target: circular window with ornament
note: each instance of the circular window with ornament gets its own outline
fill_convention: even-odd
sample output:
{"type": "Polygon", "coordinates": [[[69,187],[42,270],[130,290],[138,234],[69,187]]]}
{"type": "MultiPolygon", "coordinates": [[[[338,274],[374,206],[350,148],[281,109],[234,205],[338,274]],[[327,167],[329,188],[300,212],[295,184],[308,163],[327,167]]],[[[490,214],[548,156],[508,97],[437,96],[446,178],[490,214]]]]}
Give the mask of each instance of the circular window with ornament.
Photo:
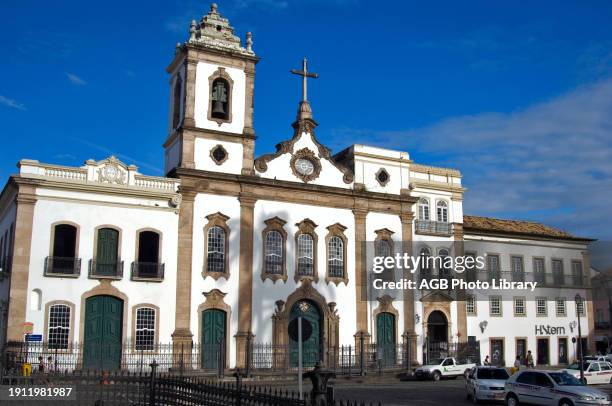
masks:
{"type": "Polygon", "coordinates": [[[303,148],[293,154],[290,164],[293,174],[305,182],[311,181],[315,179],[319,176],[321,170],[321,166],[319,158],[317,158],[313,152],[306,148],[303,148]]]}

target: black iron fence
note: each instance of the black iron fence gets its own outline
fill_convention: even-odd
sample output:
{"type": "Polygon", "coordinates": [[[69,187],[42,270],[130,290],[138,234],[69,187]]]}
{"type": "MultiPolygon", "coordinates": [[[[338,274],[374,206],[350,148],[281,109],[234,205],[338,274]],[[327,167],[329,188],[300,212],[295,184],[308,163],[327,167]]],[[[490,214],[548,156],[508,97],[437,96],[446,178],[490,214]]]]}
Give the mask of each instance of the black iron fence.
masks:
{"type": "Polygon", "coordinates": [[[454,357],[458,360],[478,364],[480,363],[480,347],[478,341],[463,343],[425,340],[424,349],[424,364],[430,363],[435,360],[448,357],[454,357]]]}
{"type": "MultiPolygon", "coordinates": [[[[333,372],[323,369],[318,365],[303,376],[312,380],[312,390],[308,393],[301,393],[284,389],[243,383],[243,375],[237,370],[232,381],[212,380],[204,377],[175,375],[157,372],[158,365],[153,361],[146,372],[125,372],[83,371],[46,373],[36,373],[22,375],[8,374],[0,369],[0,385],[8,385],[25,389],[33,386],[52,389],[55,394],[62,394],[61,404],[66,405],[125,406],[129,405],[152,406],[162,405],[168,406],[316,406],[324,404],[328,406],[365,406],[364,402],[352,401],[336,401],[332,387],[328,387],[328,379],[335,376],[333,372]],[[70,387],[70,396],[64,396],[70,387]]],[[[19,397],[10,403],[16,405],[21,404],[19,397]]],[[[23,403],[31,405],[32,398],[28,397],[23,403]]],[[[60,400],[60,396],[55,396],[53,400],[60,400]]]]}

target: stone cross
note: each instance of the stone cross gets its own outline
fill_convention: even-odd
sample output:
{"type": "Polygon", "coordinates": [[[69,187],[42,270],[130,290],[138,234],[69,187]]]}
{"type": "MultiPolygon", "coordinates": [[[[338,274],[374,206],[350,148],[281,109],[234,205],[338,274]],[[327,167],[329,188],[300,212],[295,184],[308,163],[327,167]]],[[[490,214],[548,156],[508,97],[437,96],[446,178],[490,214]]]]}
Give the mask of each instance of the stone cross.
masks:
{"type": "Polygon", "coordinates": [[[318,78],[318,74],[314,73],[308,72],[307,67],[307,58],[303,58],[303,66],[302,70],[298,70],[294,69],[291,70],[291,73],[302,76],[302,101],[307,101],[307,79],[308,77],[313,78],[318,78]]]}

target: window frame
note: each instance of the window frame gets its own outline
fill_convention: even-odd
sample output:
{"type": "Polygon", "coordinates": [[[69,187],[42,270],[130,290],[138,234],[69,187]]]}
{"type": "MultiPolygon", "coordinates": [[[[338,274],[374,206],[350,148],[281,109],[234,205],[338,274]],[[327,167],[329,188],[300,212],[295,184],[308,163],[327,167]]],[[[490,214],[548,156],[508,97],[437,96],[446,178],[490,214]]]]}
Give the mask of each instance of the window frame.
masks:
{"type": "Polygon", "coordinates": [[[230,234],[231,230],[227,223],[230,218],[220,212],[216,212],[208,215],[205,217],[208,221],[203,230],[204,234],[204,244],[203,265],[202,276],[205,280],[208,277],[212,277],[215,281],[222,277],[228,280],[231,274],[229,266],[229,248],[230,234]],[[225,237],[224,240],[224,272],[212,272],[208,271],[208,248],[209,230],[215,227],[218,227],[224,230],[225,237]]]}
{"type": "Polygon", "coordinates": [[[184,101],[183,92],[183,80],[180,70],[176,75],[173,85],[172,96],[172,130],[179,129],[182,123],[184,101]]]}
{"type": "Polygon", "coordinates": [[[475,296],[473,295],[468,295],[466,298],[465,304],[466,308],[466,315],[469,316],[477,316],[477,301],[475,296]],[[472,311],[469,310],[469,305],[470,301],[472,304],[472,311]]]}
{"type": "Polygon", "coordinates": [[[445,200],[437,200],[436,203],[436,221],[438,222],[445,223],[449,223],[449,205],[447,201],[445,200]],[[442,208],[444,215],[441,217],[443,218],[445,215],[446,219],[441,220],[440,212],[438,211],[442,208]]]}
{"type": "Polygon", "coordinates": [[[492,317],[503,317],[503,306],[502,297],[497,295],[492,295],[494,296],[489,296],[489,316],[492,317]],[[499,309],[499,313],[493,313],[493,300],[497,300],[499,303],[498,305],[499,309]]]}
{"type": "Polygon", "coordinates": [[[527,302],[525,297],[521,296],[519,297],[514,297],[513,300],[513,305],[514,317],[527,317],[527,302]],[[522,313],[517,312],[517,305],[518,301],[522,301],[522,313]]]}
{"type": "MultiPolygon", "coordinates": [[[[74,227],[76,230],[75,235],[74,258],[75,261],[80,261],[79,253],[80,243],[79,245],[80,235],[80,225],[72,221],[62,220],[51,224],[50,231],[49,253],[48,258],[54,257],[56,237],[56,226],[67,225],[74,227]]],[[[75,268],[78,267],[78,271],[73,274],[67,274],[47,272],[45,263],[44,277],[56,277],[79,278],[81,273],[81,263],[75,264],[75,268]]],[[[97,239],[97,229],[95,235],[96,241],[97,239]]],[[[117,229],[121,233],[119,229],[113,227],[109,227],[117,229]]],[[[119,242],[120,240],[121,234],[119,236],[119,242]]],[[[95,249],[97,249],[97,241],[95,249]]]]}
{"type": "Polygon", "coordinates": [[[262,281],[269,279],[274,283],[278,280],[286,281],[288,277],[286,264],[287,252],[287,233],[284,228],[286,221],[276,216],[275,217],[265,220],[266,227],[262,231],[262,266],[260,274],[262,281]],[[266,268],[266,263],[267,247],[266,249],[267,235],[271,232],[277,232],[281,235],[282,241],[281,274],[269,273],[266,268]]]}
{"type": "MultiPolygon", "coordinates": [[[[45,303],[44,326],[44,337],[48,346],[50,342],[49,337],[50,332],[51,312],[51,308],[55,306],[64,306],[68,307],[70,311],[67,344],[66,348],[57,348],[57,352],[69,352],[72,350],[72,346],[74,338],[75,322],[75,307],[74,303],[68,301],[62,300],[56,300],[45,303]]],[[[53,350],[55,351],[55,347],[53,350]]]]}
{"type": "Polygon", "coordinates": [[[536,312],[536,316],[539,317],[547,317],[548,315],[548,298],[546,297],[539,296],[537,297],[536,297],[534,302],[535,304],[536,312]],[[543,299],[544,305],[544,312],[540,314],[540,310],[539,301],[542,301],[543,299]]]}
{"type": "Polygon", "coordinates": [[[565,297],[559,297],[555,298],[555,313],[557,317],[566,317],[567,315],[567,302],[565,297]],[[559,312],[559,304],[561,300],[563,304],[562,308],[563,312],[559,312]]]}
{"type": "MultiPolygon", "coordinates": [[[[375,230],[376,236],[374,243],[374,256],[381,256],[377,250],[381,243],[388,244],[389,250],[389,256],[395,256],[395,246],[394,241],[392,237],[394,232],[386,228],[382,228],[384,229],[375,230]]],[[[384,270],[383,273],[378,274],[379,278],[384,281],[391,281],[395,279],[395,274],[396,270],[394,266],[393,268],[384,270]]]]}
{"type": "Polygon", "coordinates": [[[346,285],[348,285],[347,258],[348,240],[345,234],[347,227],[339,223],[335,223],[327,227],[328,233],[325,238],[326,266],[326,282],[328,283],[332,282],[337,286],[342,282],[346,285]],[[342,276],[332,276],[330,273],[330,251],[329,247],[333,238],[339,238],[341,241],[343,246],[342,255],[342,276]]]}
{"type": "Polygon", "coordinates": [[[431,217],[431,208],[429,199],[426,197],[420,197],[418,203],[418,220],[423,221],[430,221],[431,217]],[[422,214],[426,214],[426,216],[422,216],[422,214]]]}
{"type": "Polygon", "coordinates": [[[144,352],[154,352],[156,348],[159,341],[159,333],[160,311],[159,307],[153,304],[149,303],[140,303],[132,307],[132,335],[131,346],[133,351],[144,352]],[[138,321],[138,311],[142,309],[152,309],[154,312],[154,323],[153,338],[152,347],[149,349],[139,349],[137,343],[138,321]]]}
{"type": "Polygon", "coordinates": [[[317,226],[313,221],[307,218],[296,224],[297,228],[298,228],[294,236],[295,250],[295,258],[294,279],[296,282],[301,280],[308,279],[315,283],[319,280],[318,273],[318,237],[315,230],[317,226]],[[303,275],[299,274],[299,242],[299,237],[304,234],[309,235],[312,239],[312,251],[313,270],[312,275],[303,275]]]}

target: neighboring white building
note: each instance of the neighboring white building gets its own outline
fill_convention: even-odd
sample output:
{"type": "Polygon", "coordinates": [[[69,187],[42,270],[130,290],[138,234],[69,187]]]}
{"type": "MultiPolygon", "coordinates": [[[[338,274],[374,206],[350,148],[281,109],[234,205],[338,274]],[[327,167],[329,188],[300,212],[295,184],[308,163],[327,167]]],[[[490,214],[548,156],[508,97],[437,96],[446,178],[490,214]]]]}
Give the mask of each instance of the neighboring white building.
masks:
{"type": "MultiPolygon", "coordinates": [[[[414,164],[408,153],[355,144],[334,155],[317,140],[305,83],[292,137],[277,144],[277,152],[254,158],[253,96],[256,62],[249,33],[244,46],[214,5],[199,23],[192,22],[189,40],[178,46],[170,67],[171,98],[168,137],[164,144],[166,177],[145,176],[113,157],[100,161],[88,160],[83,167],[63,167],[23,159],[0,196],[0,288],[3,316],[0,320],[0,340],[21,341],[29,327],[53,348],[66,351],[70,342],[84,343],[77,366],[120,367],[121,344],[132,343],[136,349],[154,351],[153,343],[173,343],[175,348],[190,349],[192,344],[202,344],[200,366],[211,367],[217,362],[207,349],[223,343],[227,367],[244,366],[249,343],[270,343],[288,348],[290,364],[296,344],[290,332],[298,315],[310,322],[312,334],[305,344],[311,355],[331,362],[328,350],[359,343],[360,338],[384,348],[410,342],[410,356],[416,363],[454,343],[479,342],[482,357],[489,354],[511,366],[517,353],[531,350],[541,363],[556,364],[574,359],[574,297],[578,292],[585,300],[582,334],[592,338],[593,322],[589,282],[580,271],[588,268],[588,241],[539,224],[464,216],[460,171],[414,164]],[[526,280],[541,280],[548,285],[532,293],[478,291],[408,290],[378,296],[368,291],[370,257],[424,249],[431,255],[487,254],[489,271],[524,273],[526,280]]],[[[465,277],[487,279],[487,273],[465,277]]],[[[417,273],[413,280],[428,276],[417,273]]]]}

